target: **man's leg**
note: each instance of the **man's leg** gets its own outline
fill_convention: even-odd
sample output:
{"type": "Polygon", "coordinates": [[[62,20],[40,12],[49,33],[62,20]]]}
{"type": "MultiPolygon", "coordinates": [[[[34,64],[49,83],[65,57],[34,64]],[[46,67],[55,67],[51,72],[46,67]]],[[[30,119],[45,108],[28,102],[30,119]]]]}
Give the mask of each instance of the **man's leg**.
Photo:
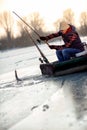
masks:
{"type": "Polygon", "coordinates": [[[64,61],[63,54],[62,56],[62,51],[60,50],[56,50],[56,54],[59,62],[60,62],[64,61]]]}
{"type": "Polygon", "coordinates": [[[65,48],[67,49],[63,49],[62,52],[63,57],[65,61],[70,59],[70,58],[75,56],[75,54],[81,52],[81,50],[72,48],[65,48]]]}

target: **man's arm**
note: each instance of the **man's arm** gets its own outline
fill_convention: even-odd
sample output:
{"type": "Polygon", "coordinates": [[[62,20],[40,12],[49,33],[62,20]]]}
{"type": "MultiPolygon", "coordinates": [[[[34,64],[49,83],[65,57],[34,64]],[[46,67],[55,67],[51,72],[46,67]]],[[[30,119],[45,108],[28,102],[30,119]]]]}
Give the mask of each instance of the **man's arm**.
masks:
{"type": "Polygon", "coordinates": [[[42,36],[39,38],[44,41],[46,40],[47,41],[53,38],[61,36],[61,32],[56,32],[58,33],[54,33],[44,37],[42,36]]]}

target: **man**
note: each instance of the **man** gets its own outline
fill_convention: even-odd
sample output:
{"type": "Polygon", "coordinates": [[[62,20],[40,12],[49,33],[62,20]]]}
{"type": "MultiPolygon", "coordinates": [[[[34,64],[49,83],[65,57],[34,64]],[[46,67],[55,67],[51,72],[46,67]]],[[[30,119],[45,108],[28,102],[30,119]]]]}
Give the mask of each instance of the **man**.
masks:
{"type": "Polygon", "coordinates": [[[41,40],[45,41],[45,40],[47,41],[53,38],[61,36],[64,42],[64,45],[60,46],[54,45],[49,45],[50,49],[56,49],[56,54],[59,61],[60,62],[62,62],[68,60],[72,57],[75,57],[75,54],[80,52],[84,50],[84,48],[83,43],[82,43],[80,38],[74,26],[66,23],[67,22],[62,21],[60,24],[59,31],[56,33],[51,34],[45,37],[40,37],[41,40]]]}

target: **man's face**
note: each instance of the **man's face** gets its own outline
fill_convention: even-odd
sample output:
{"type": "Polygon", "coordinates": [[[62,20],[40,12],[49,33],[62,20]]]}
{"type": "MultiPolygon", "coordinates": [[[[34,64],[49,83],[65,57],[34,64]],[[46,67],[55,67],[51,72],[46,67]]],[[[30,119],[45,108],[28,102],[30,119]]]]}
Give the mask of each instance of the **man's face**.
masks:
{"type": "Polygon", "coordinates": [[[62,33],[65,34],[67,30],[61,30],[62,33]]]}

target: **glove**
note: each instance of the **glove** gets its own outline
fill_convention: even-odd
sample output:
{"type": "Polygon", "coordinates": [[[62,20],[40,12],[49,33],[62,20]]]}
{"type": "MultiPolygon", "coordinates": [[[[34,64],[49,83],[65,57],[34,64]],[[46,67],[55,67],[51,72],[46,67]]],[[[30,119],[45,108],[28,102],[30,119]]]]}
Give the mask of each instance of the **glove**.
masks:
{"type": "Polygon", "coordinates": [[[55,49],[55,45],[49,45],[50,50],[51,49],[55,49]]]}
{"type": "Polygon", "coordinates": [[[44,41],[49,39],[46,38],[48,37],[45,37],[41,36],[40,39],[44,41]]]}
{"type": "Polygon", "coordinates": [[[49,44],[50,49],[62,50],[64,48],[62,46],[50,45],[49,44]]]}

